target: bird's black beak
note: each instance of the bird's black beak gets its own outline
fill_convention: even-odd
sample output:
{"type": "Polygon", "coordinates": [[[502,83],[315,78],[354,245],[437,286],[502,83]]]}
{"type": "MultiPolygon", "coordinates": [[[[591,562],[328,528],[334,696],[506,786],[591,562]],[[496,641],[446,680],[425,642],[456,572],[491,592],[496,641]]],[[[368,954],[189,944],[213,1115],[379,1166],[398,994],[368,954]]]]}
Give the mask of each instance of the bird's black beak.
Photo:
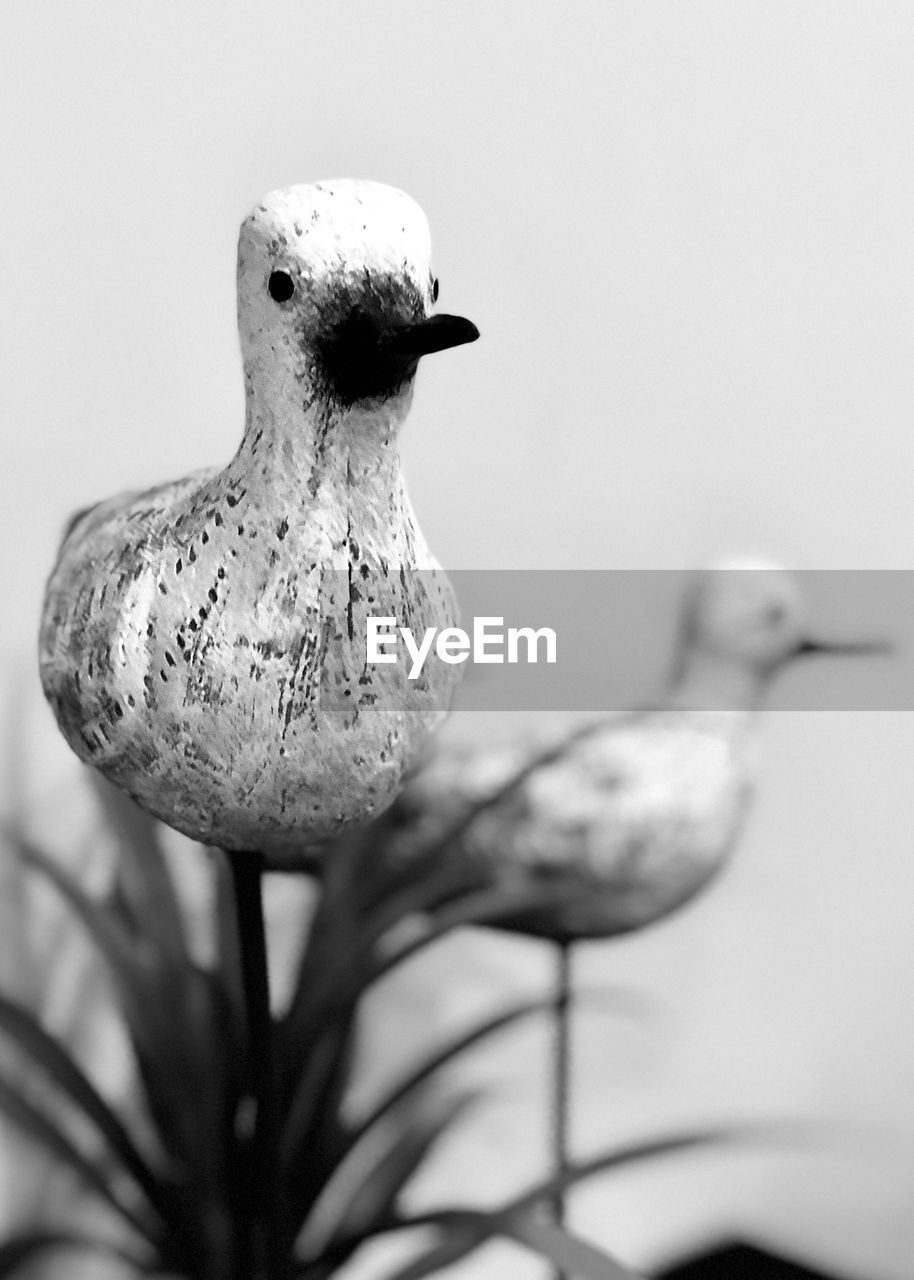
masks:
{"type": "Polygon", "coordinates": [[[476,341],[480,337],[478,328],[464,317],[446,314],[436,314],[418,321],[403,324],[380,336],[379,344],[392,358],[414,359],[429,354],[476,341]]]}
{"type": "Polygon", "coordinates": [[[848,642],[830,641],[814,638],[807,638],[800,642],[795,651],[797,657],[822,655],[847,656],[884,656],[893,653],[893,646],[885,641],[868,641],[848,642]]]}
{"type": "Polygon", "coordinates": [[[359,400],[391,394],[412,377],[422,356],[474,341],[480,336],[477,327],[464,317],[440,314],[419,319],[391,318],[390,308],[382,309],[373,298],[372,304],[353,307],[342,321],[333,325],[320,342],[319,348],[326,376],[337,397],[347,405],[359,400]]]}

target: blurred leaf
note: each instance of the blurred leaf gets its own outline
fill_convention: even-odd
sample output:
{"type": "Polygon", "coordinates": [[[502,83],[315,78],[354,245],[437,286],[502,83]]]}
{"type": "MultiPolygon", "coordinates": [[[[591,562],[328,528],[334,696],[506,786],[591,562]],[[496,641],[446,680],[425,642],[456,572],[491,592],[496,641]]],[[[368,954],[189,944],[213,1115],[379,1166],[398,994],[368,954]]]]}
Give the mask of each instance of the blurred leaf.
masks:
{"type": "Polygon", "coordinates": [[[464,895],[431,914],[416,911],[415,916],[388,924],[387,937],[378,937],[379,929],[369,928],[353,954],[339,958],[330,966],[305,975],[300,983],[301,997],[296,1008],[291,1009],[282,1023],[280,1050],[284,1055],[296,1046],[308,1045],[324,1023],[352,1008],[371,986],[386,974],[432,944],[460,927],[485,925],[523,911],[541,909],[547,905],[574,899],[581,893],[580,887],[525,886],[489,887],[464,895]]]}
{"type": "Polygon", "coordinates": [[[443,1238],[394,1271],[384,1276],[382,1280],[423,1280],[427,1277],[435,1275],[461,1260],[486,1241],[486,1229],[474,1215],[467,1215],[468,1221],[466,1226],[453,1225],[443,1238]]]}
{"type": "Polygon", "coordinates": [[[14,1122],[57,1159],[79,1175],[82,1180],[99,1194],[125,1221],[150,1242],[155,1242],[157,1233],[154,1227],[125,1201],[113,1185],[108,1170],[80,1150],[72,1141],[43,1111],[28,1100],[20,1089],[0,1073],[0,1109],[14,1122]]]}
{"type": "Polygon", "coordinates": [[[160,1208],[160,1184],[126,1128],[61,1044],[44,1029],[30,1012],[0,994],[0,1026],[35,1065],[39,1067],[93,1126],[145,1194],[151,1205],[160,1208]]]}
{"type": "Polygon", "coordinates": [[[381,1153],[359,1179],[354,1190],[342,1195],[337,1183],[347,1183],[345,1165],[328,1182],[311,1216],[305,1224],[301,1247],[316,1258],[336,1236],[353,1239],[363,1238],[393,1218],[397,1199],[442,1136],[478,1097],[477,1092],[465,1092],[422,1111],[418,1110],[397,1127],[381,1153]]]}
{"type": "Polygon", "coordinates": [[[347,1019],[327,1028],[314,1042],[300,1089],[294,1099],[292,1108],[282,1127],[277,1157],[280,1163],[280,1176],[287,1189],[286,1196],[290,1218],[290,1236],[294,1239],[327,1181],[338,1164],[347,1131],[340,1115],[343,1095],[349,1082],[353,1045],[353,1019],[347,1019]]]}
{"type": "Polygon", "coordinates": [[[0,1278],[12,1277],[18,1270],[49,1251],[57,1249],[87,1251],[108,1256],[124,1262],[138,1271],[148,1269],[143,1261],[120,1247],[70,1230],[37,1229],[33,1231],[25,1231],[0,1242],[0,1278]]]}
{"type": "Polygon", "coordinates": [[[456,1037],[418,1066],[402,1080],[355,1126],[348,1132],[345,1145],[338,1157],[343,1159],[380,1121],[453,1061],[483,1040],[487,1039],[533,1013],[548,1011],[552,1004],[547,1000],[534,1000],[515,1006],[488,1019],[456,1037]]]}
{"type": "Polygon", "coordinates": [[[239,1057],[245,1056],[246,1018],[237,915],[234,896],[234,884],[229,863],[222,850],[214,848],[210,850],[215,882],[216,942],[216,975],[221,983],[236,1038],[239,1057]]]}
{"type": "Polygon", "coordinates": [[[500,1233],[529,1248],[552,1263],[559,1272],[577,1280],[643,1280],[638,1274],[624,1267],[603,1251],[575,1237],[557,1224],[535,1219],[528,1215],[517,1215],[500,1218],[500,1233]]]}
{"type": "Polygon", "coordinates": [[[594,1175],[637,1164],[659,1157],[676,1154],[696,1148],[739,1142],[751,1138],[769,1138],[776,1129],[776,1125],[760,1123],[755,1124],[729,1125],[635,1141],[583,1161],[571,1163],[564,1171],[538,1183],[504,1205],[499,1213],[513,1216],[543,1202],[554,1201],[556,1196],[582,1180],[594,1175]]]}
{"type": "Polygon", "coordinates": [[[233,1120],[237,1107],[238,1053],[221,991],[212,975],[191,964],[178,966],[162,958],[141,932],[148,911],[136,920],[137,935],[133,937],[115,911],[90,897],[66,870],[26,841],[25,859],[49,879],[83,924],[105,960],[117,989],[149,1109],[161,1144],[175,1164],[175,1181],[162,1187],[159,1204],[167,1204],[174,1248],[181,1242],[190,1250],[222,1230],[220,1207],[233,1166],[233,1120]]]}
{"type": "Polygon", "coordinates": [[[190,965],[183,916],[161,843],[158,824],[118,788],[109,783],[94,770],[90,770],[90,776],[108,822],[118,839],[119,856],[117,874],[127,904],[134,919],[142,922],[143,940],[153,943],[164,960],[182,971],[190,965]]]}

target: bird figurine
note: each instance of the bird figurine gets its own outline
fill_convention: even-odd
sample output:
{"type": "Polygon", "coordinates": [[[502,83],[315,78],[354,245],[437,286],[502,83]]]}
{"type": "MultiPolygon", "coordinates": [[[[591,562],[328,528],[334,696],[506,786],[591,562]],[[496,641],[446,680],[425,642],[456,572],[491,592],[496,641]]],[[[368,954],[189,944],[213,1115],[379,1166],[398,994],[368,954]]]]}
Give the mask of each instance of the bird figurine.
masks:
{"type": "Polygon", "coordinates": [[[417,632],[454,623],[457,610],[451,587],[423,539],[401,475],[396,440],[411,403],[420,357],[476,340],[479,330],[464,317],[432,313],[438,294],[425,215],[405,193],[378,183],[339,180],[285,188],[267,195],[241,225],[238,252],[238,315],[246,397],[244,436],[231,462],[149,490],[118,495],[74,517],[47,585],[40,635],[40,672],[45,693],[69,746],[151,813],[192,838],[236,851],[255,851],[273,868],[298,866],[315,856],[340,832],[384,809],[447,707],[455,668],[439,667],[405,689],[396,670],[366,663],[364,618],[388,613],[417,632]]]}
{"type": "Polygon", "coordinates": [[[496,922],[501,927],[565,942],[627,933],[665,916],[697,894],[724,864],[737,841],[752,796],[761,705],[772,679],[791,662],[815,654],[863,654],[886,650],[884,644],[817,641],[807,632],[798,584],[786,571],[762,560],[728,560],[691,578],[682,601],[674,662],[664,688],[651,706],[580,725],[550,740],[522,738],[495,745],[438,742],[383,820],[390,857],[399,862],[441,845],[441,856],[461,859],[480,880],[507,886],[553,886],[557,892],[549,906],[496,922]]]}

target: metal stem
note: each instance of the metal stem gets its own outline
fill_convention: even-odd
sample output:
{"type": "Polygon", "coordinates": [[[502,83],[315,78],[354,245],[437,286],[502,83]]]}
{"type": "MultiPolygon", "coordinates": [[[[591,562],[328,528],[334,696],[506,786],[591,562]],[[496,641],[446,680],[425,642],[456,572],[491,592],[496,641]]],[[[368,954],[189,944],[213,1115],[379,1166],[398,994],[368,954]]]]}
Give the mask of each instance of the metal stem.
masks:
{"type": "MultiPolygon", "coordinates": [[[[556,946],[555,994],[553,1004],[553,1043],[551,1096],[551,1147],[553,1176],[563,1176],[567,1170],[569,1162],[569,1131],[571,1088],[571,1049],[572,943],[562,939],[556,946]]],[[[553,1210],[555,1221],[560,1225],[564,1223],[566,1212],[566,1193],[560,1189],[553,1198],[553,1210]]],[[[567,1273],[557,1268],[553,1273],[553,1280],[569,1280],[567,1273]]]]}
{"type": "Polygon", "coordinates": [[[263,862],[257,853],[227,851],[233,879],[246,1017],[246,1066],[247,1096],[244,1104],[250,1108],[250,1123],[242,1140],[247,1142],[245,1179],[247,1195],[240,1226],[236,1264],[238,1280],[284,1280],[288,1269],[279,1255],[282,1247],[275,1182],[276,1148],[273,1054],[273,1024],[271,1019],[268,963],[262,889],[263,862]]]}

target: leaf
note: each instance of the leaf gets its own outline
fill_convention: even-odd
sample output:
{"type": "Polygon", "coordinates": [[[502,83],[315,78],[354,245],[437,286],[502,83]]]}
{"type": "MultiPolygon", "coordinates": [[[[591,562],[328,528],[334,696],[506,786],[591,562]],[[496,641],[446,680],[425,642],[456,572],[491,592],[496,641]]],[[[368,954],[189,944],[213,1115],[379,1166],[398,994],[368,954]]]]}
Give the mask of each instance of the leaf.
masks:
{"type": "Polygon", "coordinates": [[[224,1030],[209,974],[189,964],[186,968],[159,963],[140,938],[132,937],[111,909],[91,898],[65,869],[24,840],[25,859],[49,879],[83,924],[105,960],[115,982],[149,1106],[162,1146],[180,1167],[186,1189],[185,1208],[199,1217],[207,1212],[204,1202],[221,1183],[227,1160],[225,1121],[234,1047],[224,1030]]]}
{"type": "Polygon", "coordinates": [[[144,964],[135,944],[118,921],[102,906],[85,893],[68,872],[42,851],[25,839],[21,839],[24,860],[40,871],[54,886],[80,920],[94,943],[105,959],[108,967],[118,986],[131,1030],[138,1030],[140,1042],[149,1043],[152,1029],[148,1023],[150,985],[146,978],[149,966],[144,964]]]}
{"type": "MultiPolygon", "coordinates": [[[[529,1216],[534,1207],[553,1201],[558,1193],[594,1174],[706,1145],[754,1138],[770,1138],[782,1125],[758,1122],[662,1136],[625,1145],[569,1167],[563,1174],[542,1181],[493,1210],[467,1209],[460,1207],[442,1208],[411,1217],[399,1217],[392,1212],[386,1220],[378,1219],[372,1228],[335,1236],[318,1259],[302,1262],[299,1274],[307,1280],[308,1266],[319,1260],[348,1257],[374,1234],[425,1227],[438,1227],[445,1236],[382,1280],[422,1280],[455,1263],[494,1237],[502,1236],[526,1245],[561,1266],[576,1268],[581,1280],[640,1280],[636,1273],[619,1269],[620,1263],[566,1232],[529,1216]],[[588,1261],[588,1249],[594,1252],[588,1261]],[[592,1269],[598,1264],[605,1270],[592,1269]]],[[[790,1125],[787,1132],[793,1136],[796,1126],[790,1125]]]]}
{"type": "Polygon", "coordinates": [[[237,1039],[239,1054],[243,1056],[246,1031],[245,1002],[237,917],[234,892],[234,881],[226,855],[221,849],[211,848],[215,882],[216,947],[217,960],[215,974],[225,994],[225,998],[237,1039]]]}
{"type": "Polygon", "coordinates": [[[524,886],[518,887],[488,887],[462,896],[427,917],[415,921],[404,937],[378,940],[376,929],[371,929],[356,953],[340,959],[336,964],[313,973],[307,998],[282,1021],[281,1051],[284,1057],[290,1044],[307,1045],[328,1019],[340,1016],[353,1006],[376,981],[414,955],[458,928],[473,925],[481,926],[521,911],[540,909],[579,896],[580,887],[524,886]]]}
{"type": "Polygon", "coordinates": [[[111,1183],[107,1170],[80,1150],[61,1129],[23,1095],[21,1091],[0,1073],[0,1110],[52,1155],[72,1170],[90,1187],[94,1190],[135,1230],[152,1243],[156,1243],[156,1231],[119,1194],[111,1183]]]}
{"type": "Polygon", "coordinates": [[[107,1255],[123,1261],[138,1271],[146,1269],[144,1262],[120,1247],[70,1230],[39,1229],[34,1231],[26,1231],[0,1241],[0,1280],[13,1276],[18,1270],[49,1250],[60,1249],[71,1249],[84,1250],[107,1255]]]}
{"type": "Polygon", "coordinates": [[[323,1193],[304,1229],[303,1247],[315,1258],[337,1236],[356,1237],[373,1233],[375,1225],[387,1222],[391,1217],[398,1197],[444,1133],[478,1097],[478,1093],[466,1091],[416,1115],[399,1125],[379,1157],[372,1164],[342,1204],[339,1183],[346,1183],[346,1166],[341,1167],[324,1188],[323,1193]]]}
{"type": "Polygon", "coordinates": [[[567,1188],[593,1175],[640,1163],[656,1157],[674,1154],[698,1147],[743,1141],[747,1138],[770,1138],[779,1128],[774,1122],[759,1122],[718,1127],[639,1140],[619,1147],[583,1161],[571,1163],[563,1172],[536,1184],[503,1206],[499,1213],[511,1216],[524,1211],[543,1201],[552,1201],[567,1188]]]}
{"type": "Polygon", "coordinates": [[[426,1059],[394,1087],[347,1135],[345,1144],[337,1157],[339,1161],[345,1158],[381,1120],[441,1070],[481,1041],[534,1013],[548,1011],[552,1005],[549,1001],[533,1000],[503,1011],[455,1037],[437,1052],[426,1059]]]}
{"type": "Polygon", "coordinates": [[[341,1100],[349,1080],[353,1041],[353,1020],[349,1019],[337,1024],[331,1024],[311,1047],[300,1089],[296,1094],[290,1111],[281,1124],[282,1135],[279,1153],[281,1180],[287,1189],[286,1196],[292,1223],[291,1234],[293,1239],[339,1162],[338,1152],[345,1134],[340,1117],[341,1100]]]}
{"type": "Polygon", "coordinates": [[[453,1228],[445,1238],[437,1242],[403,1266],[385,1276],[382,1280],[424,1280],[461,1260],[486,1241],[486,1229],[478,1224],[453,1228]]]}
{"type": "Polygon", "coordinates": [[[126,901],[134,917],[143,921],[143,937],[154,942],[163,959],[184,970],[190,963],[183,916],[161,843],[157,824],[124,793],[92,769],[91,778],[108,822],[118,838],[119,852],[118,878],[126,901]]]}
{"type": "Polygon", "coordinates": [[[5,1031],[32,1063],[40,1067],[68,1099],[89,1120],[145,1194],[151,1205],[161,1210],[160,1184],[123,1124],[62,1045],[43,1028],[31,1012],[0,994],[0,1029],[5,1031]]]}
{"type": "Polygon", "coordinates": [[[393,874],[386,876],[388,895],[367,909],[360,893],[361,883],[376,863],[368,832],[347,838],[334,853],[309,930],[307,942],[299,963],[292,996],[277,1029],[278,1057],[281,1069],[278,1089],[283,1106],[291,1105],[291,1094],[298,1088],[310,1039],[326,1018],[334,1017],[331,1006],[341,1013],[356,1000],[370,978],[372,959],[379,939],[405,919],[426,917],[466,882],[466,870],[458,868],[459,880],[455,880],[453,862],[446,868],[447,886],[441,884],[441,876],[410,866],[408,888],[402,893],[392,892],[401,879],[393,874]],[[344,999],[336,999],[343,982],[348,993],[344,999]]]}
{"type": "Polygon", "coordinates": [[[499,1218],[499,1232],[525,1246],[551,1262],[558,1272],[578,1280],[644,1280],[638,1274],[624,1267],[609,1255],[586,1242],[575,1237],[555,1223],[537,1220],[527,1214],[499,1218]]]}

